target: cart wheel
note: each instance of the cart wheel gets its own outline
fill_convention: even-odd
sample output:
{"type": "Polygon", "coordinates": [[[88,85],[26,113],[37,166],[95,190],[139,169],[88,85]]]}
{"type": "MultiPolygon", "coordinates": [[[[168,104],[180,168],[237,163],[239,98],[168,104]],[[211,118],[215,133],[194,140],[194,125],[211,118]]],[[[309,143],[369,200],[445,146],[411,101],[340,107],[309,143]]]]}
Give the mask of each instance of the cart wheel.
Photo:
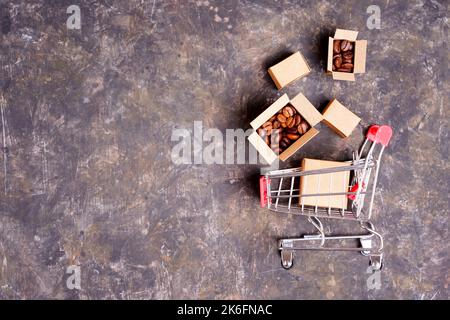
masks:
{"type": "Polygon", "coordinates": [[[383,263],[382,254],[378,255],[374,255],[370,256],[370,265],[374,271],[379,271],[382,269],[383,265],[383,263]]]}
{"type": "Polygon", "coordinates": [[[364,250],[360,251],[363,256],[369,256],[371,252],[372,246],[372,242],[371,238],[361,238],[360,241],[361,247],[367,250],[364,250]]]}
{"type": "Polygon", "coordinates": [[[284,269],[288,270],[289,269],[293,266],[293,251],[291,250],[281,250],[281,263],[284,269]]]}
{"type": "Polygon", "coordinates": [[[383,263],[378,261],[374,262],[373,262],[369,265],[374,269],[372,270],[379,271],[383,268],[383,263]]]}

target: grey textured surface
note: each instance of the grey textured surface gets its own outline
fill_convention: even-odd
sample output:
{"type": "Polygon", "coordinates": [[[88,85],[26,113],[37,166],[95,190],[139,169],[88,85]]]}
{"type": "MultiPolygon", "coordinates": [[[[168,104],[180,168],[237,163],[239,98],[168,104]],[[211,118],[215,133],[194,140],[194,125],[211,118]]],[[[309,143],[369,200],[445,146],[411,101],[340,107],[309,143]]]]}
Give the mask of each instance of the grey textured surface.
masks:
{"type": "Polygon", "coordinates": [[[1,140],[4,154],[0,154],[0,298],[162,299],[175,298],[283,298],[290,299],[372,298],[448,299],[450,282],[449,233],[449,148],[448,1],[120,1],[1,1],[1,140]],[[292,96],[301,90],[320,110],[334,96],[364,119],[349,139],[343,140],[322,125],[320,135],[286,163],[286,167],[298,165],[303,156],[339,160],[347,159],[362,141],[365,128],[373,122],[392,125],[396,134],[384,157],[374,221],[386,238],[386,258],[380,290],[367,290],[367,258],[353,253],[306,253],[296,256],[296,265],[288,272],[281,268],[275,240],[283,236],[296,236],[313,231],[304,218],[278,215],[259,208],[257,182],[259,167],[255,165],[174,165],[170,159],[172,129],[193,127],[193,121],[202,120],[205,127],[228,128],[249,128],[249,122],[279,95],[267,74],[267,67],[289,53],[300,49],[312,67],[312,74],[282,90],[292,96]],[[357,76],[357,83],[333,81],[325,72],[327,38],[338,27],[360,31],[359,39],[368,39],[367,74],[357,76]],[[78,3],[82,12],[81,30],[66,30],[67,6],[78,3]],[[372,3],[381,6],[381,30],[366,29],[366,8],[372,3]],[[81,290],[68,290],[66,268],[73,264],[81,266],[81,290]]]}

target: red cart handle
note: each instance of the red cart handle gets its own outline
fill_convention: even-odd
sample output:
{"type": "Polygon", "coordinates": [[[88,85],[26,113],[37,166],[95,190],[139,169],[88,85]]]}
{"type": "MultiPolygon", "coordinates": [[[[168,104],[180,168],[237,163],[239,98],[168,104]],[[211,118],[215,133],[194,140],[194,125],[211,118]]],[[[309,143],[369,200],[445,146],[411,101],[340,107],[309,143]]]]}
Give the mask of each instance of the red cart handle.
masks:
{"type": "MultiPolygon", "coordinates": [[[[355,193],[357,192],[359,188],[359,184],[357,183],[351,187],[350,190],[351,193],[355,193]]],[[[354,194],[351,194],[347,195],[347,198],[351,200],[355,200],[356,199],[356,195],[354,194]]],[[[362,183],[363,188],[366,186],[364,185],[366,184],[362,183]]]]}
{"type": "Polygon", "coordinates": [[[261,207],[266,207],[268,203],[267,186],[266,181],[268,180],[268,183],[270,183],[270,179],[267,179],[263,176],[261,176],[259,181],[260,189],[260,201],[261,207]]]}
{"type": "Polygon", "coordinates": [[[386,125],[373,125],[369,128],[366,138],[375,143],[380,143],[385,147],[388,145],[392,136],[393,132],[391,127],[386,125]]]}

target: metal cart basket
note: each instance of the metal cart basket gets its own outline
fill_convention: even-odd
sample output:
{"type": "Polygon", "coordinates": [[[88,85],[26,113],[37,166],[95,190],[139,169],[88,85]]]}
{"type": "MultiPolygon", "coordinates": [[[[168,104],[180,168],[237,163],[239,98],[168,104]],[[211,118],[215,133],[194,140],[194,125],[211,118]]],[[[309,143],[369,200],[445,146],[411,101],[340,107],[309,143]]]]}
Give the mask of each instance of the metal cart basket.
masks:
{"type": "Polygon", "coordinates": [[[353,155],[353,160],[346,162],[343,166],[316,170],[304,170],[300,167],[290,169],[267,171],[260,179],[260,194],[261,206],[277,212],[306,216],[308,220],[317,230],[319,234],[311,235],[306,235],[300,238],[280,239],[278,244],[281,255],[281,261],[284,268],[288,269],[292,267],[294,250],[303,250],[359,251],[370,259],[370,264],[375,271],[382,268],[383,248],[383,238],[371,222],[373,206],[382,154],[392,135],[392,129],[388,126],[372,125],[369,129],[365,140],[359,151],[353,155]],[[321,218],[329,218],[356,221],[365,232],[364,234],[357,234],[338,236],[326,236],[321,218]],[[324,185],[319,189],[322,175],[339,172],[349,171],[350,181],[348,192],[333,192],[323,193],[324,185]],[[342,202],[342,208],[312,206],[303,204],[302,198],[311,197],[331,197],[333,196],[343,196],[347,200],[342,202]],[[300,189],[300,177],[314,177],[313,181],[317,184],[317,193],[303,194],[300,189]],[[351,240],[359,240],[359,246],[350,246],[346,243],[351,240]]]}

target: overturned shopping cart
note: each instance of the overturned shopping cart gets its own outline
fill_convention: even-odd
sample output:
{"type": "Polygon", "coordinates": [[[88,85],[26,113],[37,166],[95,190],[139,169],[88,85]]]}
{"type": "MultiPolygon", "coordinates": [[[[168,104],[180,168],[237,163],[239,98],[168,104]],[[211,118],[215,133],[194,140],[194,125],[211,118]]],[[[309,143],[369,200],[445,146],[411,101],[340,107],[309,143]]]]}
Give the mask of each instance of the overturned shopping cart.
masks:
{"type": "Polygon", "coordinates": [[[281,255],[281,261],[284,268],[289,269],[293,264],[294,251],[301,250],[358,251],[370,258],[370,264],[375,271],[382,268],[383,248],[383,238],[371,222],[374,199],[382,154],[392,135],[392,129],[388,126],[373,125],[369,129],[365,140],[359,152],[353,155],[353,160],[349,161],[338,167],[326,168],[314,170],[305,170],[297,168],[269,171],[260,177],[260,190],[261,206],[273,211],[306,216],[309,222],[317,229],[318,233],[314,235],[306,235],[300,238],[280,239],[278,244],[281,255]],[[321,218],[330,218],[356,221],[364,231],[364,234],[356,234],[336,236],[326,236],[321,218]],[[345,192],[335,192],[331,189],[327,192],[322,192],[328,188],[320,183],[325,181],[331,185],[333,174],[338,172],[348,172],[350,184],[345,187],[345,192]],[[340,207],[333,206],[307,205],[308,201],[303,201],[308,197],[338,197],[345,199],[340,207]],[[306,179],[314,185],[312,189],[318,192],[305,193],[301,191],[300,185],[305,183],[306,179]],[[351,240],[358,240],[359,246],[351,246],[347,243],[351,240]]]}

